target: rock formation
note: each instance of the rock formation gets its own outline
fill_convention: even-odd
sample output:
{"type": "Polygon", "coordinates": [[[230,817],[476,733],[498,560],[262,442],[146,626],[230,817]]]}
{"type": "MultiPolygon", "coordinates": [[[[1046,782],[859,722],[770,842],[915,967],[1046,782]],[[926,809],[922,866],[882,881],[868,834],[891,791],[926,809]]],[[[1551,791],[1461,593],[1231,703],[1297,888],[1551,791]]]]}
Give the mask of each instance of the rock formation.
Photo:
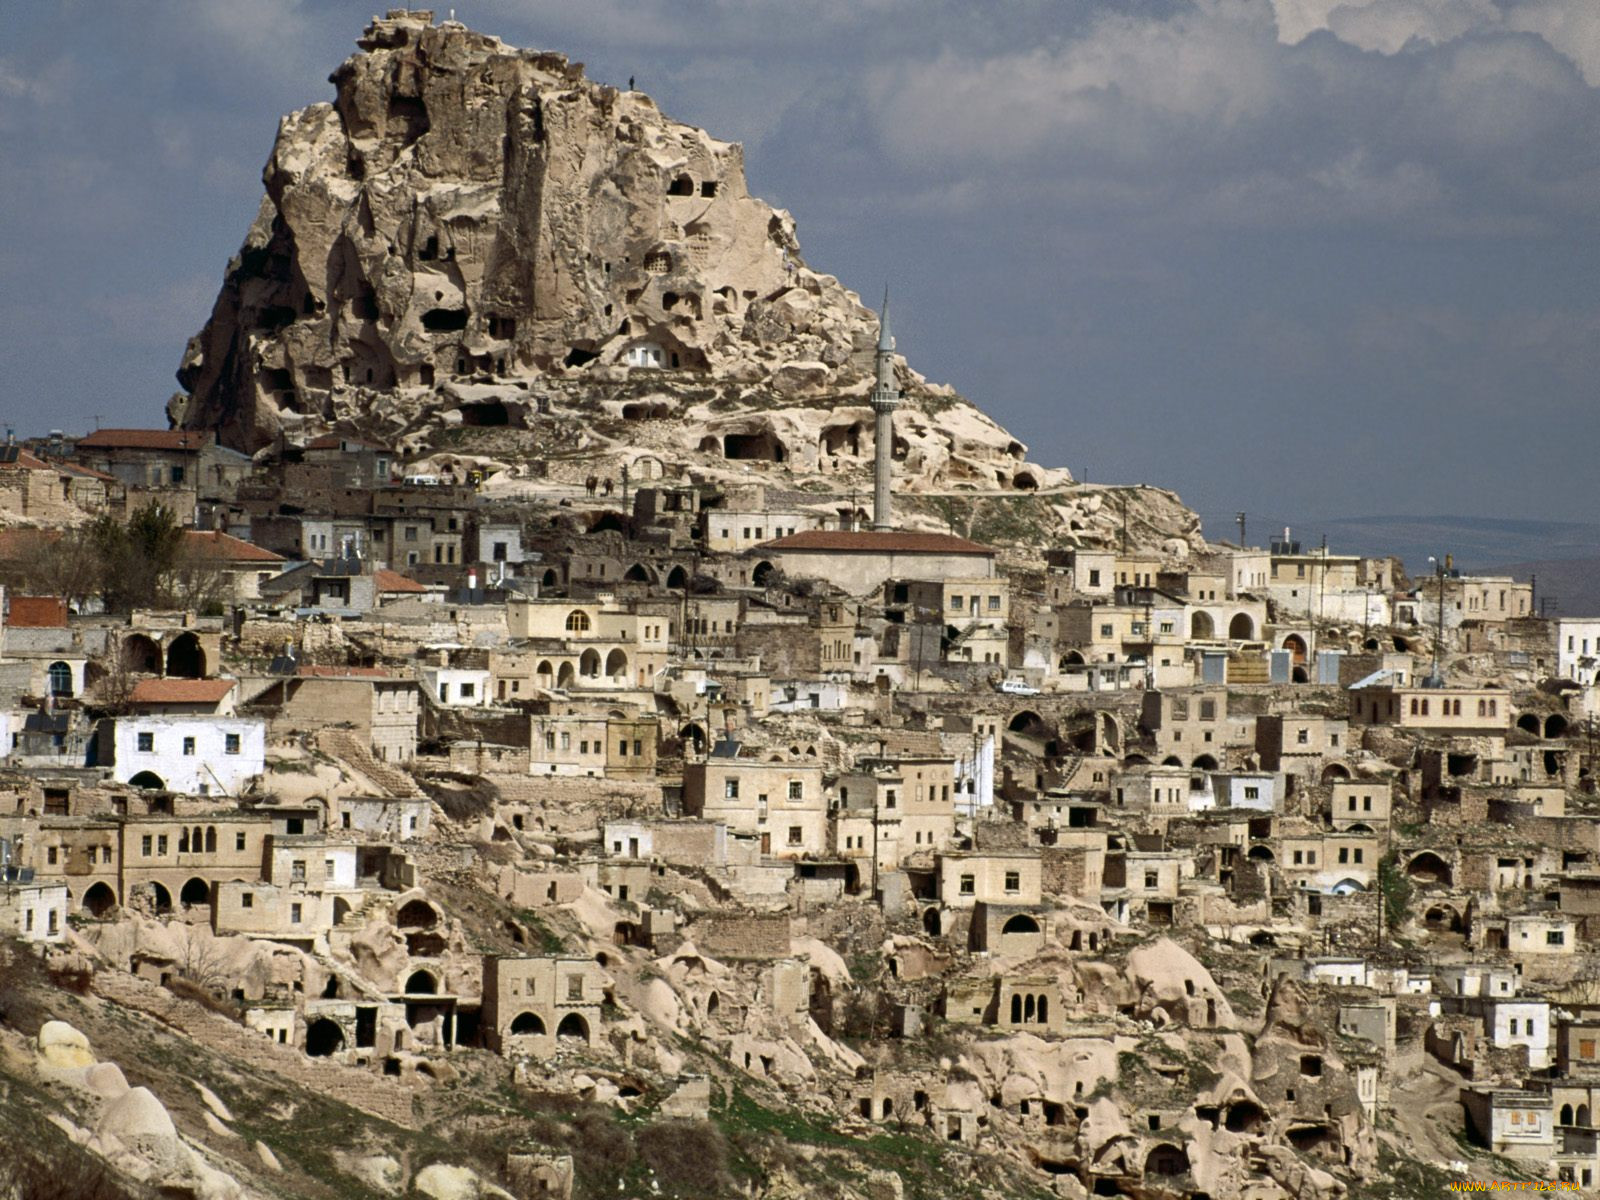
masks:
{"type": "MultiPolygon", "coordinates": [[[[583,416],[588,435],[575,449],[604,466],[611,446],[645,450],[672,465],[765,462],[800,474],[866,473],[873,453],[870,393],[877,317],[835,278],[811,270],[801,258],[793,218],[748,194],[741,147],[665,117],[647,96],[590,80],[561,54],[519,50],[429,13],[396,11],[368,26],[357,53],[332,74],[338,97],[284,117],[263,177],[267,193],[204,330],[189,343],[169,415],[178,426],[216,429],[226,444],[249,451],[342,426],[400,440],[411,451],[426,448],[440,429],[458,425],[539,428],[543,450],[560,444],[559,417],[583,416]]],[[[1070,480],[1024,462],[1025,447],[951,389],[930,385],[898,359],[897,372],[907,400],[896,429],[897,472],[908,485],[1033,489],[1070,480]]]]}

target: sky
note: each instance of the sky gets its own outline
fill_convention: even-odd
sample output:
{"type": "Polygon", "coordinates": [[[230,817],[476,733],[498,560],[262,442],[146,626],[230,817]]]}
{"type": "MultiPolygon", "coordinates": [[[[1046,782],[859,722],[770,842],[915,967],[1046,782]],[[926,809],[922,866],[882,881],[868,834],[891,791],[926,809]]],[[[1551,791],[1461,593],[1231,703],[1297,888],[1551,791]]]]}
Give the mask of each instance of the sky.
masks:
{"type": "MultiPolygon", "coordinates": [[[[456,17],[516,45],[563,51],[604,82],[636,81],[671,116],[744,144],[751,192],[795,214],[805,260],[873,300],[891,284],[899,349],[929,379],[952,384],[1030,446],[1030,458],[1096,482],[1151,483],[1177,490],[1218,538],[1245,509],[1256,531],[1305,517],[1391,513],[1595,521],[1600,510],[1600,2],[1592,0],[780,0],[468,0],[456,17]]],[[[350,53],[374,6],[324,0],[58,0],[10,8],[0,68],[0,416],[22,435],[105,424],[160,425],[187,339],[199,330],[261,198],[260,174],[282,113],[332,97],[327,75],[350,53]]]]}

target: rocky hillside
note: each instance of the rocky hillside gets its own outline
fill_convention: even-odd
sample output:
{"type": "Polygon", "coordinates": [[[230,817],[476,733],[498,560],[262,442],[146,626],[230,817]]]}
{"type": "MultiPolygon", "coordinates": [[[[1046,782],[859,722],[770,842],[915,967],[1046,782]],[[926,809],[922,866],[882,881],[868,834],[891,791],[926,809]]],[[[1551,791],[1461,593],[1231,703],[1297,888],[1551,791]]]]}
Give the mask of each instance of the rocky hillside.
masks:
{"type": "MultiPolygon", "coordinates": [[[[631,470],[636,480],[684,472],[758,474],[842,493],[866,486],[874,446],[869,395],[878,316],[833,277],[812,270],[801,257],[793,218],[748,194],[741,147],[665,117],[647,95],[594,82],[560,54],[517,49],[426,12],[394,12],[367,27],[358,52],[333,73],[338,98],[286,116],[264,172],[265,197],[204,329],[189,344],[168,414],[177,426],[217,429],[225,443],[251,453],[280,439],[295,443],[335,427],[392,440],[413,454],[442,449],[472,452],[486,468],[524,474],[631,470]]],[[[1058,491],[1072,482],[1066,472],[1027,464],[1025,446],[951,389],[930,384],[900,360],[895,457],[900,490],[1058,491]]],[[[1059,494],[1037,512],[1034,526],[1063,533],[1104,523],[1059,494]]],[[[1186,512],[1157,522],[1161,536],[1191,537],[1197,522],[1186,512]]]]}

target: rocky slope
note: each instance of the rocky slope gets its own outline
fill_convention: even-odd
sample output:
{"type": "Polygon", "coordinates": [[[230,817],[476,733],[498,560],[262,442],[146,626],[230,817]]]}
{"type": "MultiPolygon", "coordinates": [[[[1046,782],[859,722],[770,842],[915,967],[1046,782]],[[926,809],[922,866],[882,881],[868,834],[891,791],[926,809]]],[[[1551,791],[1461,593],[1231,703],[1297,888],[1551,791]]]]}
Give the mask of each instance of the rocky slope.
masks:
{"type": "MultiPolygon", "coordinates": [[[[412,453],[452,445],[451,430],[486,426],[505,435],[470,439],[487,463],[524,470],[532,446],[559,445],[562,421],[584,428],[584,469],[617,472],[630,465],[636,480],[685,471],[831,478],[839,492],[866,484],[873,444],[869,395],[878,316],[833,277],[811,270],[800,256],[793,218],[748,194],[741,147],[665,117],[647,96],[594,82],[559,54],[520,50],[429,13],[396,11],[367,27],[358,52],[333,73],[338,98],[286,116],[264,173],[265,198],[203,331],[190,341],[168,414],[177,426],[217,429],[225,443],[247,451],[341,427],[395,440],[412,453]]],[[[896,467],[901,489],[1050,490],[1070,484],[1068,473],[1026,463],[1025,446],[951,389],[930,384],[900,360],[897,370],[906,401],[897,420],[896,467]]],[[[1093,516],[1056,497],[1066,516],[1040,506],[1045,525],[1094,527],[1093,516]]],[[[1194,523],[1186,513],[1162,535],[1192,536],[1194,523]]]]}

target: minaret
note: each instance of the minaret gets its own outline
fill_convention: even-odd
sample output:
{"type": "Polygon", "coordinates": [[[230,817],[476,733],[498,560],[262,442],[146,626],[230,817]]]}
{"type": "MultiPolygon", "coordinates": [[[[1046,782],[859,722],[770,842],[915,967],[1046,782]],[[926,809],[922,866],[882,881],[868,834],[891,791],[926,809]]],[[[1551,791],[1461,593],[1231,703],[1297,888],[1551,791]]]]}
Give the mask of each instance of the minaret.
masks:
{"type": "Polygon", "coordinates": [[[895,386],[893,356],[894,340],[890,331],[888,291],[886,287],[875,360],[876,370],[876,384],[869,401],[875,415],[874,503],[873,530],[887,531],[892,529],[891,497],[893,436],[893,413],[899,405],[901,397],[895,386]]]}

